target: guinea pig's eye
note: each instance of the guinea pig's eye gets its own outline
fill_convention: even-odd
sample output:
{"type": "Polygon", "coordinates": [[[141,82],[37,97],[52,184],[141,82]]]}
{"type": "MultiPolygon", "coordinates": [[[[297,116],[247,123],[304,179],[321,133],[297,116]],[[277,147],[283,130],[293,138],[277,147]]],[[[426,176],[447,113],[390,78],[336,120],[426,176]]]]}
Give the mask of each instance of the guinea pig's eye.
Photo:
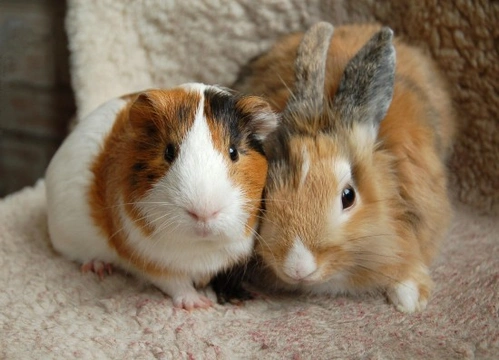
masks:
{"type": "Polygon", "coordinates": [[[176,157],[176,150],[175,145],[170,143],[170,144],[167,145],[164,152],[164,157],[166,161],[170,163],[174,161],[176,157]]]}
{"type": "Polygon", "coordinates": [[[354,204],[356,195],[354,190],[353,187],[349,186],[343,190],[342,195],[342,203],[343,209],[347,209],[351,207],[354,204]]]}
{"type": "Polygon", "coordinates": [[[233,145],[232,144],[229,148],[229,155],[232,161],[234,162],[238,160],[239,156],[238,152],[235,146],[233,145]]]}

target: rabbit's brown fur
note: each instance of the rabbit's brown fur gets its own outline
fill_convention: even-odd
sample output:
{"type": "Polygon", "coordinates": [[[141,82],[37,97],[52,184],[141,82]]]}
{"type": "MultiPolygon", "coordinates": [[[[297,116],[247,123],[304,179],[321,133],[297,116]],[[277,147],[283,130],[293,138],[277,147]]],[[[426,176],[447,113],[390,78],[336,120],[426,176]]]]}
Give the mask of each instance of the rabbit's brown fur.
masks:
{"type": "MultiPolygon", "coordinates": [[[[270,51],[252,62],[235,86],[239,91],[266,96],[277,111],[284,113],[283,124],[268,145],[270,164],[265,213],[257,253],[281,281],[283,286],[316,292],[356,292],[383,289],[399,310],[410,312],[424,308],[433,285],[427,270],[448,228],[451,212],[448,196],[445,161],[450,150],[454,135],[454,123],[451,104],[445,85],[431,60],[417,49],[395,39],[396,60],[395,75],[387,96],[394,95],[387,111],[379,125],[363,124],[362,114],[350,109],[348,102],[338,100],[337,91],[348,63],[382,27],[378,25],[352,25],[335,28],[327,55],[324,89],[326,101],[323,110],[287,111],[291,104],[294,109],[301,100],[289,96],[295,91],[295,72],[301,71],[295,58],[304,34],[293,34],[278,41],[270,51]],[[352,184],[357,196],[354,206],[346,210],[338,209],[343,189],[352,184]],[[302,278],[289,277],[290,271],[310,273],[302,278]],[[302,244],[306,253],[299,253],[302,244]]],[[[302,107],[311,108],[305,99],[302,107]]],[[[356,85],[349,87],[355,93],[356,85]]]]}

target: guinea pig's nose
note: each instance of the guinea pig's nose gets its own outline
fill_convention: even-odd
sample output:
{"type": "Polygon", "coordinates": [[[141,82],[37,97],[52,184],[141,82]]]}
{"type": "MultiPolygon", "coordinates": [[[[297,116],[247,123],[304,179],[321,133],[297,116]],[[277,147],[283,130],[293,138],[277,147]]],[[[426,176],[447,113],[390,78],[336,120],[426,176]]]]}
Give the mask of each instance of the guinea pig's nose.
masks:
{"type": "Polygon", "coordinates": [[[190,217],[196,221],[205,222],[205,223],[209,221],[210,220],[215,219],[218,215],[220,211],[219,210],[213,211],[192,210],[186,210],[186,211],[190,217]]]}

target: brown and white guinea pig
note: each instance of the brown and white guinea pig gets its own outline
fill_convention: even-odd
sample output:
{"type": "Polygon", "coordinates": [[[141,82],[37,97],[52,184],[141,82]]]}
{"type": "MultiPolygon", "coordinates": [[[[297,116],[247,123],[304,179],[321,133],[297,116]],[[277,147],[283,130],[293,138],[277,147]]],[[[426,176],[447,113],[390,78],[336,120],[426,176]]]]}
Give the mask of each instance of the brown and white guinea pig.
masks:
{"type": "Polygon", "coordinates": [[[393,32],[388,28],[377,25],[352,25],[335,28],[329,23],[317,23],[305,34],[293,34],[276,43],[270,51],[251,62],[235,86],[236,90],[264,96],[282,116],[282,125],[266,139],[265,151],[270,162],[263,218],[256,252],[275,277],[274,286],[318,293],[355,293],[384,291],[399,311],[414,312],[425,308],[432,286],[428,268],[449,226],[451,210],[448,198],[445,160],[452,143],[454,127],[451,103],[443,82],[431,60],[419,50],[393,38],[393,32]]]}
{"type": "Polygon", "coordinates": [[[175,306],[187,309],[210,306],[210,300],[197,292],[195,288],[206,285],[215,273],[246,259],[253,251],[254,239],[267,172],[267,162],[261,142],[277,125],[276,115],[265,101],[255,96],[237,96],[217,87],[193,83],[167,90],[150,90],[109,101],[83,119],[64,142],[53,158],[46,172],[49,232],[54,248],[67,257],[82,263],[82,269],[93,270],[101,275],[109,269],[109,264],[116,265],[147,279],[172,298],[175,306]]]}

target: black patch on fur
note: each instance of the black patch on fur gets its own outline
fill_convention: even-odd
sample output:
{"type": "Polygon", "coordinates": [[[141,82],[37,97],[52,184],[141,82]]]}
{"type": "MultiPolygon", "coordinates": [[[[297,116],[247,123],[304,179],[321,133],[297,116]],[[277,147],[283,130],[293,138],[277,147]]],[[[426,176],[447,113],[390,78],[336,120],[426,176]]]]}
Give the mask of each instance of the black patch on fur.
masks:
{"type": "Polygon", "coordinates": [[[149,182],[153,182],[156,178],[157,177],[155,173],[149,173],[147,176],[148,183],[149,182]]]}
{"type": "Polygon", "coordinates": [[[227,131],[232,143],[236,144],[239,142],[241,135],[239,131],[239,121],[240,115],[236,108],[236,98],[232,95],[211,89],[206,89],[204,93],[205,101],[209,107],[210,114],[213,119],[214,120],[222,123],[227,131]]]}
{"type": "Polygon", "coordinates": [[[244,301],[254,299],[254,295],[249,291],[245,289],[244,284],[248,279],[249,274],[248,270],[248,266],[254,266],[251,261],[249,264],[242,264],[236,265],[226,270],[220,272],[212,279],[210,283],[217,297],[217,302],[222,305],[227,303],[238,304],[244,301]]]}
{"type": "MultiPolygon", "coordinates": [[[[245,141],[247,146],[257,152],[264,154],[262,143],[256,137],[249,127],[252,120],[252,114],[245,113],[236,105],[241,97],[212,89],[206,89],[204,93],[205,101],[209,106],[209,111],[212,114],[206,114],[207,116],[211,115],[214,120],[222,123],[230,138],[230,143],[239,148],[242,142],[245,141]]],[[[240,150],[243,154],[245,152],[240,150]]]]}
{"type": "Polygon", "coordinates": [[[136,129],[132,136],[135,149],[140,153],[149,153],[155,149],[156,149],[161,138],[161,135],[156,123],[151,119],[147,119],[147,121],[143,121],[141,128],[136,129]]]}
{"type": "Polygon", "coordinates": [[[134,173],[141,172],[147,168],[147,165],[145,163],[141,162],[138,162],[133,165],[132,170],[134,173]]]}
{"type": "Polygon", "coordinates": [[[151,170],[149,170],[149,168],[145,162],[141,162],[139,161],[132,166],[132,172],[130,177],[130,181],[129,181],[132,188],[135,188],[139,183],[145,179],[150,183],[154,181],[157,177],[157,174],[151,170]]]}
{"type": "Polygon", "coordinates": [[[193,112],[192,109],[192,105],[182,103],[177,105],[176,114],[176,122],[178,123],[182,123],[193,120],[192,119],[193,112]]]}
{"type": "Polygon", "coordinates": [[[156,138],[158,134],[158,130],[156,124],[155,126],[154,122],[150,121],[144,128],[145,133],[148,138],[156,138]]]}
{"type": "Polygon", "coordinates": [[[147,169],[147,165],[142,162],[138,162],[133,165],[131,171],[132,169],[131,175],[129,181],[131,187],[134,188],[137,186],[140,180],[143,175],[143,171],[147,169]]]}
{"type": "Polygon", "coordinates": [[[261,141],[256,138],[254,134],[251,134],[248,138],[248,146],[255,151],[265,156],[265,152],[261,141]]]}
{"type": "Polygon", "coordinates": [[[289,164],[289,153],[290,155],[289,147],[289,143],[292,135],[290,129],[287,127],[281,126],[278,130],[271,134],[267,138],[265,150],[267,155],[269,159],[269,163],[279,162],[283,161],[289,164]]]}

